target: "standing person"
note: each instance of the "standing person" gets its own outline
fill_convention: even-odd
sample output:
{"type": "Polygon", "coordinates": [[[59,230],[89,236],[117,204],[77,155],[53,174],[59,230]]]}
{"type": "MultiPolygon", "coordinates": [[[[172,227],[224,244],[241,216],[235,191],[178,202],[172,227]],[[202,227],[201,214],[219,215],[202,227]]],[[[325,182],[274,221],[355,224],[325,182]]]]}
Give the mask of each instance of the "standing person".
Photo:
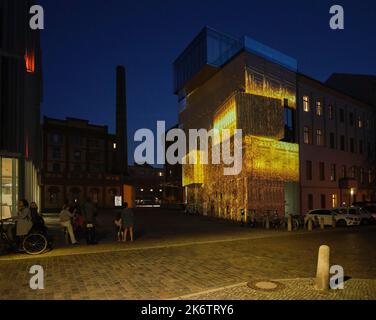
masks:
{"type": "Polygon", "coordinates": [[[123,229],[124,227],[123,241],[126,242],[127,240],[127,236],[129,230],[131,242],[133,242],[134,221],[134,213],[132,208],[128,208],[128,203],[124,201],[122,213],[123,229]]]}
{"type": "Polygon", "coordinates": [[[120,241],[122,240],[123,236],[123,225],[122,221],[121,212],[118,212],[116,217],[114,221],[114,222],[116,226],[116,230],[117,240],[120,241]]]}
{"type": "Polygon", "coordinates": [[[83,211],[84,219],[86,226],[86,232],[87,244],[97,244],[96,238],[95,227],[97,210],[90,197],[89,196],[83,206],[83,211]]]}
{"type": "Polygon", "coordinates": [[[71,220],[73,216],[73,215],[69,210],[69,206],[65,204],[62,209],[59,216],[60,220],[60,224],[67,229],[72,244],[78,244],[78,242],[76,239],[74,234],[72,225],[71,220]]]}

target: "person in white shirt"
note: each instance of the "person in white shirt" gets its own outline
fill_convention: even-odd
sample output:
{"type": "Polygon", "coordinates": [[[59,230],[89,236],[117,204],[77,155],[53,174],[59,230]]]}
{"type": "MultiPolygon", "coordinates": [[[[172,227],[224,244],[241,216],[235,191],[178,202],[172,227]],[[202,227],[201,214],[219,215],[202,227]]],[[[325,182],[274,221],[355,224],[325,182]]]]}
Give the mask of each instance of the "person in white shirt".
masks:
{"type": "Polygon", "coordinates": [[[75,238],[74,231],[73,233],[73,228],[71,223],[71,219],[73,216],[73,214],[69,211],[69,207],[68,205],[64,205],[59,217],[60,219],[60,224],[64,227],[66,227],[72,244],[78,244],[78,242],[75,238]]]}

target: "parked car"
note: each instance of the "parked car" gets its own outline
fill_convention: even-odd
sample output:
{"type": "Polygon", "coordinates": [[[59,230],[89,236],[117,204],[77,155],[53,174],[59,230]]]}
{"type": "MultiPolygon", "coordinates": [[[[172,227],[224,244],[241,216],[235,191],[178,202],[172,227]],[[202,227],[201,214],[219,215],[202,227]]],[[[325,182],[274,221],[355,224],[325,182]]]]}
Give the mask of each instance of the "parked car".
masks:
{"type": "Polygon", "coordinates": [[[361,224],[370,224],[372,219],[372,215],[368,211],[363,208],[359,206],[351,206],[349,207],[342,207],[334,209],[335,212],[342,214],[347,214],[358,217],[360,218],[361,224]]]}
{"type": "Polygon", "coordinates": [[[361,201],[363,202],[357,202],[352,204],[355,205],[356,205],[361,207],[366,210],[370,213],[372,217],[371,219],[371,223],[376,223],[376,202],[366,201],[361,201]]]}
{"type": "Polygon", "coordinates": [[[325,209],[316,209],[308,212],[305,216],[305,225],[311,218],[315,227],[320,223],[321,218],[324,218],[324,226],[332,226],[334,217],[337,226],[348,226],[359,225],[361,220],[360,217],[352,215],[347,213],[341,212],[336,212],[335,210],[325,209]]]}

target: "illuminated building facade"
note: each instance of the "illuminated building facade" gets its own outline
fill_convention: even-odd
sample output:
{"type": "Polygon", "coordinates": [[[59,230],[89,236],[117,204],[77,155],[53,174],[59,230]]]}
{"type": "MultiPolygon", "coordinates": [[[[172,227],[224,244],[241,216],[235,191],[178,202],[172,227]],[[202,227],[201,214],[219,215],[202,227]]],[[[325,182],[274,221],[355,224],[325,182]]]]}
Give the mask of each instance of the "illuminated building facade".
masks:
{"type": "Polygon", "coordinates": [[[29,26],[29,10],[35,1],[28,1],[0,0],[0,7],[0,215],[5,216],[17,214],[17,199],[26,198],[29,202],[34,201],[40,204],[40,189],[41,141],[40,108],[42,100],[42,75],[41,54],[38,30],[31,30],[29,26]]]}
{"type": "MultiPolygon", "coordinates": [[[[175,73],[175,92],[178,96],[180,105],[179,120],[180,127],[184,130],[193,129],[243,129],[242,147],[243,151],[242,169],[239,175],[223,176],[223,165],[183,164],[183,182],[187,204],[204,214],[222,217],[227,219],[240,220],[241,209],[261,215],[277,210],[281,216],[285,211],[292,212],[299,210],[299,146],[294,125],[296,121],[296,61],[288,56],[262,45],[247,37],[239,40],[221,34],[209,28],[205,28],[174,63],[175,73]],[[191,61],[194,56],[202,56],[195,62],[191,61]],[[197,71],[187,69],[186,63],[197,71]]],[[[196,151],[197,157],[200,158],[200,151],[196,151]]]]}
{"type": "MultiPolygon", "coordinates": [[[[353,94],[345,94],[345,88],[334,90],[334,83],[325,84],[300,74],[298,78],[299,119],[300,145],[301,187],[302,211],[305,212],[313,208],[330,208],[342,205],[350,205],[354,202],[365,201],[376,201],[375,167],[376,159],[376,105],[372,105],[372,100],[366,102],[360,101],[362,97],[366,101],[367,95],[364,91],[355,99],[353,94]]],[[[352,88],[359,86],[359,79],[355,77],[358,81],[352,81],[352,88]]],[[[364,88],[372,82],[367,81],[364,88]]]]}
{"type": "MultiPolygon", "coordinates": [[[[303,111],[302,92],[308,91],[312,97],[313,89],[309,89],[310,80],[297,72],[297,61],[248,37],[237,39],[228,36],[205,27],[174,62],[174,89],[179,101],[179,127],[188,133],[188,129],[242,129],[243,138],[241,147],[243,152],[242,169],[238,175],[223,175],[224,164],[201,164],[183,164],[182,173],[185,201],[190,208],[206,215],[211,215],[233,220],[239,220],[251,213],[259,217],[277,211],[279,215],[306,212],[308,193],[314,192],[314,200],[321,191],[321,182],[308,190],[307,182],[301,177],[305,174],[307,157],[312,157],[311,162],[322,162],[328,156],[316,151],[308,151],[309,146],[304,143],[305,122],[313,121],[314,115],[303,111]]],[[[203,155],[201,150],[194,150],[183,158],[187,160],[190,155],[199,160],[203,155]]],[[[341,183],[337,182],[338,200],[342,199],[340,193],[340,189],[348,188],[341,179],[341,183]]],[[[322,127],[320,144],[325,144],[328,133],[322,127]]],[[[323,97],[320,113],[327,114],[327,101],[323,97]]],[[[325,85],[314,82],[318,91],[328,90],[325,85]]],[[[209,159],[215,142],[209,146],[209,159]]],[[[328,190],[325,196],[329,198],[333,192],[328,190]]],[[[332,90],[328,95],[340,95],[332,90]]],[[[324,203],[324,207],[329,207],[329,200],[324,203]]],[[[370,119],[374,119],[374,113],[369,113],[370,119]]],[[[358,100],[356,106],[364,107],[358,100]]],[[[318,203],[314,202],[314,208],[320,207],[318,203]]],[[[311,132],[320,128],[311,127],[311,132]]],[[[346,96],[342,94],[347,104],[346,96]]]]}

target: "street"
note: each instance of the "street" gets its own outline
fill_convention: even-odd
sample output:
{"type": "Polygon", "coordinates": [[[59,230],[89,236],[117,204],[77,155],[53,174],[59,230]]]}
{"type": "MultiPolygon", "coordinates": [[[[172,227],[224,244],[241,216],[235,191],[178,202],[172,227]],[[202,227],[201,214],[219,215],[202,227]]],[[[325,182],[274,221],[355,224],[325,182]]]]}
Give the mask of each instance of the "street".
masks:
{"type": "MultiPolygon", "coordinates": [[[[310,232],[302,231],[292,232],[244,228],[228,222],[213,220],[206,217],[187,216],[181,213],[165,211],[157,209],[140,209],[136,211],[137,237],[134,243],[117,243],[114,239],[112,220],[113,213],[104,214],[99,217],[102,240],[95,246],[88,246],[83,242],[78,246],[73,247],[63,244],[61,235],[56,240],[59,247],[40,256],[10,255],[0,257],[0,299],[190,299],[213,299],[217,298],[230,299],[282,299],[295,298],[309,299],[313,298],[376,299],[376,255],[374,249],[376,226],[371,226],[317,230],[310,232]],[[335,293],[319,294],[312,289],[312,280],[315,276],[318,247],[323,244],[329,245],[331,251],[330,264],[343,266],[346,276],[345,289],[335,293]],[[257,291],[246,286],[247,282],[260,279],[279,280],[284,288],[277,293],[257,291]],[[29,270],[32,265],[42,265],[45,275],[45,290],[32,290],[29,286],[30,277],[29,270]]],[[[57,228],[55,238],[62,232],[57,228]]]]}

